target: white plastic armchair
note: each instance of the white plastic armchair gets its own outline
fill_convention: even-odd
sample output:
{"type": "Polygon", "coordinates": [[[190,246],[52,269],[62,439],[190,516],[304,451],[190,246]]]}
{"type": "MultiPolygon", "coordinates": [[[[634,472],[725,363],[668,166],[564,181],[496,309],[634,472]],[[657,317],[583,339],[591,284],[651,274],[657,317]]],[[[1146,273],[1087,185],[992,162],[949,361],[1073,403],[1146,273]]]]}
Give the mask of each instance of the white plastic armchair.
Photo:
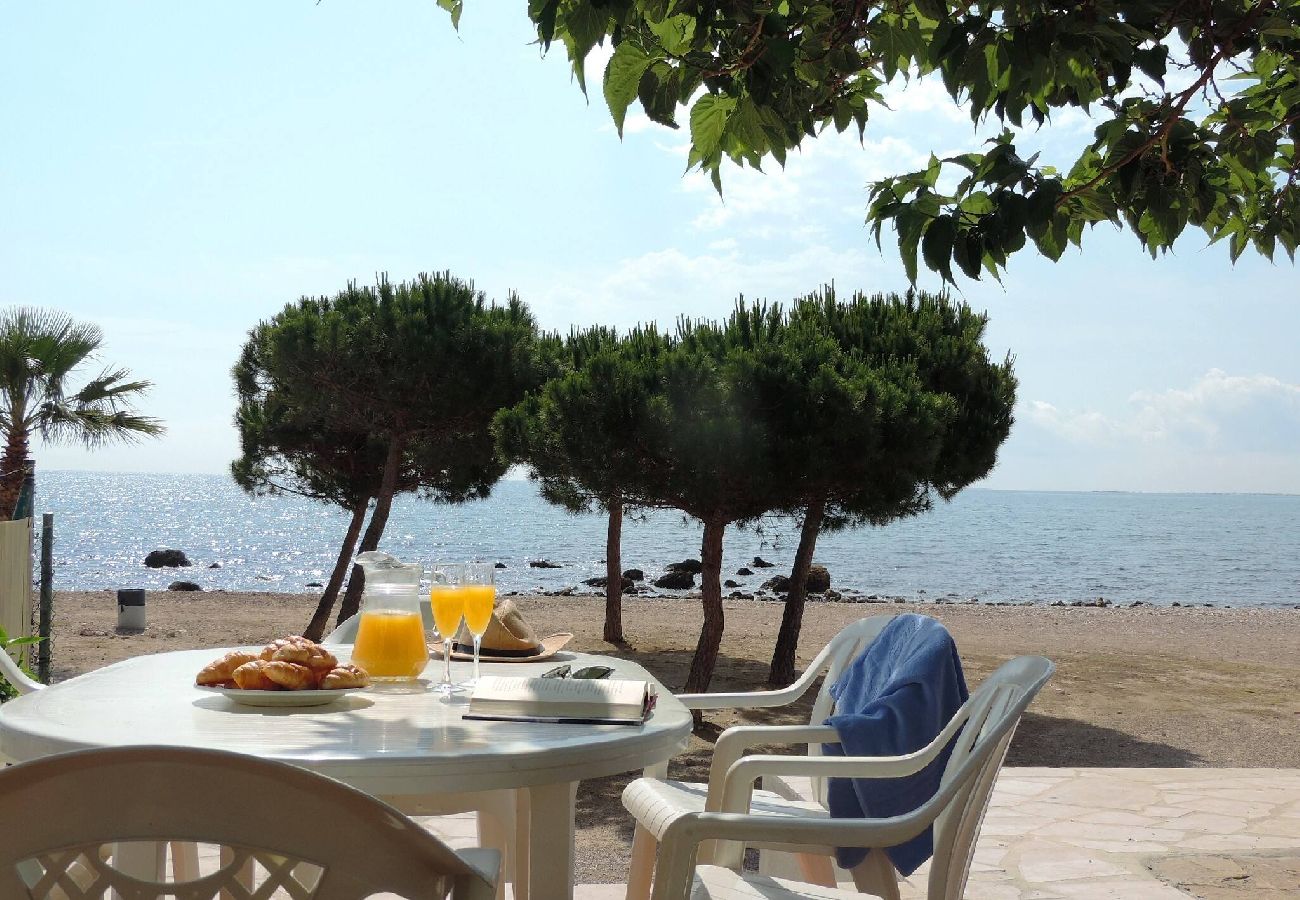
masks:
{"type": "MultiPolygon", "coordinates": [[[[731,763],[720,780],[718,805],[703,808],[673,797],[666,783],[642,778],[625,791],[624,802],[640,821],[650,818],[661,847],[651,900],[685,900],[693,887],[697,896],[740,898],[851,898],[856,894],[739,872],[745,845],[804,854],[829,854],[838,846],[870,848],[872,853],[852,874],[857,889],[897,898],[897,881],[881,884],[883,849],[906,841],[934,825],[934,854],[928,875],[927,900],[958,900],[962,897],[976,840],[992,788],[1015,729],[1025,709],[1054,671],[1053,663],[1041,657],[1021,657],[1005,664],[985,680],[930,746],[907,756],[880,758],[746,756],[731,763]],[[936,795],[911,814],[885,819],[834,819],[805,807],[756,798],[753,786],[756,777],[800,775],[887,778],[915,774],[936,758],[951,741],[953,748],[936,795]]],[[[819,729],[801,729],[796,741],[828,739],[819,729]]]]}
{"type": "Polygon", "coordinates": [[[497,856],[481,849],[455,852],[394,809],[350,787],[302,769],[241,754],[162,747],[131,747],[67,753],[11,767],[0,773],[0,897],[72,900],[102,900],[111,892],[138,900],[286,897],[296,900],[350,900],[387,892],[411,900],[450,897],[454,900],[492,900],[497,856]],[[178,883],[147,872],[129,872],[103,851],[109,844],[156,843],[168,839],[219,845],[225,852],[212,871],[178,883]]]}
{"type": "MultiPolygon", "coordinates": [[[[776,708],[789,705],[802,699],[823,675],[823,681],[811,709],[810,723],[822,723],[831,713],[834,703],[828,689],[848,665],[866,648],[895,616],[885,615],[863,618],[846,626],[822,649],[797,680],[785,688],[765,691],[677,695],[679,700],[691,710],[776,708]]],[[[690,794],[693,807],[719,810],[724,773],[752,746],[777,743],[808,743],[810,755],[820,755],[820,743],[835,737],[835,731],[819,724],[804,726],[736,726],[725,731],[715,744],[708,785],[691,785],[666,780],[667,764],[644,771],[647,778],[637,782],[647,794],[674,793],[674,800],[683,803],[690,794]]],[[[634,833],[627,900],[648,899],[658,849],[653,820],[644,819],[633,810],[638,820],[634,833]]],[[[776,792],[762,799],[778,803],[774,810],[784,808],[783,799],[793,802],[795,812],[825,815],[825,779],[783,779],[776,775],[765,777],[763,786],[776,792]]],[[[820,881],[834,880],[828,861],[818,868],[820,881]]],[[[661,808],[647,796],[642,804],[646,815],[653,815],[652,808],[661,808]]],[[[630,788],[624,800],[626,806],[633,793],[630,788]]],[[[811,865],[810,857],[805,857],[801,866],[811,865]]]]}

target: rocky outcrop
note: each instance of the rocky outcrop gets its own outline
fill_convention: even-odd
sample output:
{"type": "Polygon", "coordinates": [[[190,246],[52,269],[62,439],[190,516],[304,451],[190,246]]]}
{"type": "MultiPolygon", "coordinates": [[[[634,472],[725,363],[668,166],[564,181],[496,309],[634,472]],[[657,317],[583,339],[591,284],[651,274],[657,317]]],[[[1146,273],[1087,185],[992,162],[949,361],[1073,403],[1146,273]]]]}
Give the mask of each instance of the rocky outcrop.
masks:
{"type": "Polygon", "coordinates": [[[144,565],[151,568],[176,567],[188,567],[192,565],[183,551],[172,549],[159,549],[150,552],[145,558],[144,565]]]}
{"type": "Polygon", "coordinates": [[[668,572],[685,572],[693,575],[702,573],[702,564],[700,560],[694,559],[687,559],[680,562],[672,563],[665,567],[668,572]]]}
{"type": "Polygon", "coordinates": [[[741,587],[739,583],[732,579],[728,579],[724,581],[724,587],[729,588],[736,588],[741,587]]]}
{"type": "Polygon", "coordinates": [[[770,568],[775,565],[764,560],[756,555],[750,565],[755,568],[770,568]]]}
{"type": "Polygon", "coordinates": [[[633,581],[643,581],[645,577],[643,570],[634,568],[626,569],[622,574],[623,578],[632,580],[633,581]]]}
{"type": "Polygon", "coordinates": [[[504,569],[508,567],[505,564],[501,562],[497,562],[493,565],[495,569],[504,569]]]}
{"type": "Polygon", "coordinates": [[[738,569],[736,573],[737,576],[753,576],[753,571],[749,568],[743,567],[738,569]]]}
{"type": "Polygon", "coordinates": [[[806,590],[811,593],[823,593],[830,590],[831,584],[830,573],[825,567],[813,564],[810,568],[805,579],[806,590]]]}
{"type": "Polygon", "coordinates": [[[541,560],[531,560],[529,563],[530,568],[547,569],[555,569],[562,568],[562,565],[551,562],[548,560],[543,559],[541,560]]]}
{"type": "Polygon", "coordinates": [[[169,591],[202,591],[203,587],[192,581],[181,580],[172,582],[167,589],[169,591]]]}
{"type": "Polygon", "coordinates": [[[670,570],[653,582],[655,587],[673,590],[685,590],[695,587],[694,574],[688,571],[670,570]]]}
{"type": "Polygon", "coordinates": [[[782,575],[777,575],[762,584],[762,588],[778,593],[788,593],[789,589],[789,577],[782,575]]]}

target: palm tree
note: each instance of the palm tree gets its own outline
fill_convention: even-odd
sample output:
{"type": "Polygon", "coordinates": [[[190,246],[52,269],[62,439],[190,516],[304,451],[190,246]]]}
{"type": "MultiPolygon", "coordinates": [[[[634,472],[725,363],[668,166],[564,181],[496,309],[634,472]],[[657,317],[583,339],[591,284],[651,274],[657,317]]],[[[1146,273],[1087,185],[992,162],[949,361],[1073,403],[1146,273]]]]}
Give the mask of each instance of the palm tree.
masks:
{"type": "Polygon", "coordinates": [[[165,430],[159,420],[135,414],[131,403],[151,386],[149,381],[130,381],[128,369],[105,369],[74,392],[67,383],[75,369],[92,358],[102,344],[102,333],[96,325],[78,322],[62,312],[28,307],[10,307],[0,311],[0,424],[6,445],[0,464],[0,521],[12,517],[21,489],[31,436],[35,430],[46,441],[78,441],[91,448],[114,441],[133,441],[142,437],[159,435],[165,430]]]}

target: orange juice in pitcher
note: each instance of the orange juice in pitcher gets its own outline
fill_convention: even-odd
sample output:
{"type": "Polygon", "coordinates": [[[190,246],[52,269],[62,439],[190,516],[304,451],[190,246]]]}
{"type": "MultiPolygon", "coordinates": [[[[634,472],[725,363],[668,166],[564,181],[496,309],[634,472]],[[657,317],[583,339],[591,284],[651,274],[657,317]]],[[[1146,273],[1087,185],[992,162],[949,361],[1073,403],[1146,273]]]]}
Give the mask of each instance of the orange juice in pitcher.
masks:
{"type": "Polygon", "coordinates": [[[376,680],[413,680],[421,673],[429,658],[420,603],[420,579],[423,568],[418,564],[405,564],[384,552],[372,551],[357,555],[357,561],[366,576],[357,635],[351,659],[352,663],[364,669],[376,680]]]}

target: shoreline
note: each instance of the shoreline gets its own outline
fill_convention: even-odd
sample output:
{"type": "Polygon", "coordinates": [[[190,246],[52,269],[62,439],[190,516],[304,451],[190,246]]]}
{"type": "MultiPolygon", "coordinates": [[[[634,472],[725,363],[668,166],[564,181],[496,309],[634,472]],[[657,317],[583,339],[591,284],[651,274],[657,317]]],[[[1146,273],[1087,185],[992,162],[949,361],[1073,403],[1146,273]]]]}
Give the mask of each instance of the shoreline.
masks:
{"type": "MultiPolygon", "coordinates": [[[[973,606],[988,608],[1018,608],[1025,609],[1066,608],[1191,610],[1195,609],[1300,611],[1300,600],[1269,604],[1255,604],[1221,601],[1206,602],[1175,600],[1167,602],[1144,600],[1119,601],[1101,596],[1087,599],[1043,599],[987,600],[954,592],[922,598],[867,592],[853,588],[806,594],[807,606],[826,604],[881,607],[871,614],[884,614],[890,605],[903,605],[923,608],[973,606]]],[[[322,591],[312,587],[296,591],[274,590],[268,588],[248,589],[218,588],[189,591],[165,589],[146,589],[149,597],[196,595],[223,596],[268,595],[317,599],[322,591]]],[[[586,600],[605,599],[603,589],[578,584],[555,590],[501,591],[498,596],[518,599],[547,598],[586,600]]],[[[681,591],[653,588],[639,588],[622,594],[625,602],[699,600],[703,597],[698,589],[681,591]]],[[[746,591],[724,588],[723,601],[746,601],[770,605],[784,604],[786,594],[762,589],[746,591]]],[[[55,594],[115,596],[115,588],[60,589],[55,594]]]]}

